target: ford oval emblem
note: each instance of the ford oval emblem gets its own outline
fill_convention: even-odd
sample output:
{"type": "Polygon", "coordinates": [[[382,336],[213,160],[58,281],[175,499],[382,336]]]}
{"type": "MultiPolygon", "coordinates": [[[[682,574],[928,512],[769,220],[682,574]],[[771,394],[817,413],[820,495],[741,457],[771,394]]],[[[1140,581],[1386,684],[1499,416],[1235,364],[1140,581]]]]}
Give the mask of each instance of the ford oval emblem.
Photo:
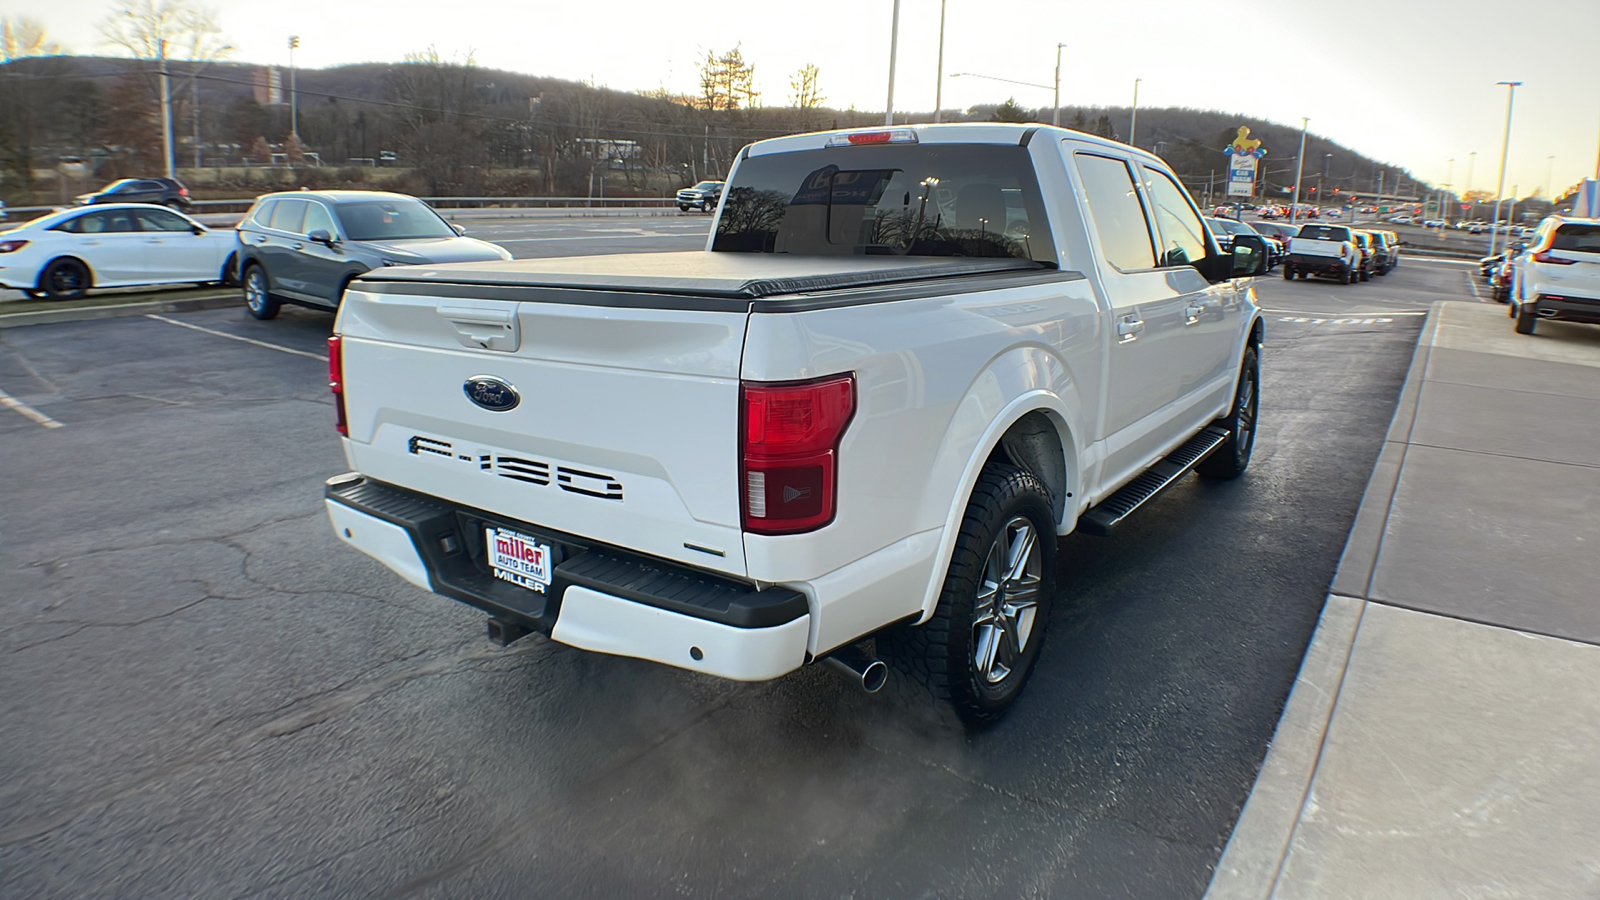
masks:
{"type": "Polygon", "coordinates": [[[487,410],[498,412],[510,411],[520,403],[520,394],[511,384],[497,377],[484,375],[470,377],[463,385],[464,394],[473,403],[487,410]]]}

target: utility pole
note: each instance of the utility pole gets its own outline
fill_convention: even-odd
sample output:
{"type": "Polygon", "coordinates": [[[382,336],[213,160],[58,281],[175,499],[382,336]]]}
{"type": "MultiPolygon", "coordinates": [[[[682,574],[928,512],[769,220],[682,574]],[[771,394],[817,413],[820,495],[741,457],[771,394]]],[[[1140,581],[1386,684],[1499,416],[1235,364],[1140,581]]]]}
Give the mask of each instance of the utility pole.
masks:
{"type": "Polygon", "coordinates": [[[1543,189],[1542,198],[1548,202],[1552,200],[1550,193],[1553,168],[1554,155],[1547,156],[1547,171],[1543,189]]]}
{"type": "MultiPolygon", "coordinates": [[[[1441,194],[1440,205],[1441,215],[1441,219],[1448,224],[1451,218],[1450,212],[1446,207],[1446,198],[1444,194],[1441,194]]],[[[1453,183],[1453,167],[1454,159],[1450,158],[1447,164],[1447,180],[1443,186],[1447,192],[1453,183]]]]}
{"type": "Polygon", "coordinates": [[[1299,152],[1297,158],[1295,182],[1291,207],[1291,218],[1290,225],[1293,226],[1296,222],[1300,200],[1300,195],[1307,130],[1309,121],[1309,117],[1303,117],[1303,121],[1299,152]]]}
{"type": "Polygon", "coordinates": [[[936,124],[942,122],[942,72],[945,35],[945,22],[946,0],[941,0],[940,7],[939,44],[937,64],[936,93],[936,107],[934,118],[936,124]]]}
{"type": "Polygon", "coordinates": [[[169,178],[174,177],[173,139],[170,94],[170,82],[165,49],[166,40],[162,39],[158,42],[159,68],[161,88],[161,112],[163,131],[163,156],[165,175],[169,178]]]}
{"type": "Polygon", "coordinates": [[[1514,92],[1516,86],[1520,86],[1521,82],[1504,81],[1496,83],[1508,87],[1507,101],[1501,163],[1496,193],[1494,227],[1491,228],[1491,240],[1489,250],[1489,256],[1495,255],[1497,242],[1500,206],[1503,192],[1513,108],[1514,92]]]}
{"type": "Polygon", "coordinates": [[[1054,85],[1054,104],[1052,120],[1052,126],[1060,127],[1060,97],[1061,63],[1062,51],[1066,44],[1058,42],[1056,46],[1056,59],[1054,85]]]}
{"type": "Polygon", "coordinates": [[[1137,146],[1135,142],[1137,117],[1138,87],[1142,79],[1135,78],[1134,83],[1133,102],[1130,123],[1130,132],[1128,142],[1129,146],[1137,146]]]}
{"type": "Polygon", "coordinates": [[[887,103],[884,124],[888,126],[893,126],[895,69],[897,50],[898,26],[900,10],[900,0],[894,0],[893,7],[891,30],[891,46],[889,62],[887,103]]]}
{"type": "Polygon", "coordinates": [[[297,118],[297,74],[294,61],[294,51],[298,48],[300,40],[298,36],[291,35],[288,40],[291,81],[291,134],[298,139],[297,118]]]}

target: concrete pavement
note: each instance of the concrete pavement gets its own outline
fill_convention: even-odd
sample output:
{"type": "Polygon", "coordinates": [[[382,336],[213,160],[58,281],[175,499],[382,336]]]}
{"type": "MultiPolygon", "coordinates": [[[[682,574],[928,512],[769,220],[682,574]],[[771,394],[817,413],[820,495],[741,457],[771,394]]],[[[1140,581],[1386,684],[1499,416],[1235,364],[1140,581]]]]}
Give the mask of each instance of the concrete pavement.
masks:
{"type": "Polygon", "coordinates": [[[1262,768],[1206,894],[1208,900],[1297,900],[1301,898],[1600,898],[1600,593],[1594,574],[1600,526],[1600,327],[1540,321],[1536,336],[1515,335],[1502,306],[1449,301],[1433,306],[1316,632],[1262,768]]]}

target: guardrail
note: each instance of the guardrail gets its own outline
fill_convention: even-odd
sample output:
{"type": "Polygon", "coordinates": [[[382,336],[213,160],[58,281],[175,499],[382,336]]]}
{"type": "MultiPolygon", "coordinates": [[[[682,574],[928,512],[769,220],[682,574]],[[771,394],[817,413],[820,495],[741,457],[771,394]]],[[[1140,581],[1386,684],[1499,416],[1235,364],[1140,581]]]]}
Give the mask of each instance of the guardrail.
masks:
{"type": "MultiPolygon", "coordinates": [[[[422,200],[439,209],[514,208],[546,209],[551,208],[670,208],[676,205],[676,198],[504,197],[423,197],[422,200]]],[[[245,212],[255,202],[254,198],[231,200],[192,200],[194,211],[212,213],[245,212]]],[[[5,207],[0,213],[7,217],[19,215],[41,215],[66,208],[71,204],[44,206],[5,207]]]]}

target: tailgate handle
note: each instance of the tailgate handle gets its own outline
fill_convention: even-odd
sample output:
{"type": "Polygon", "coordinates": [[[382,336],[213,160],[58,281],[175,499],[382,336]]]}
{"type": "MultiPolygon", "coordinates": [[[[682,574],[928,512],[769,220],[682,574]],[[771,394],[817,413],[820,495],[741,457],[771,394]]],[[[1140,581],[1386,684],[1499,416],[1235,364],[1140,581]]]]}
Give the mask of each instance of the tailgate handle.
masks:
{"type": "Polygon", "coordinates": [[[465,347],[506,352],[516,351],[520,344],[520,324],[516,314],[518,304],[501,302],[484,306],[443,305],[438,308],[438,313],[452,325],[458,341],[465,347]]]}

